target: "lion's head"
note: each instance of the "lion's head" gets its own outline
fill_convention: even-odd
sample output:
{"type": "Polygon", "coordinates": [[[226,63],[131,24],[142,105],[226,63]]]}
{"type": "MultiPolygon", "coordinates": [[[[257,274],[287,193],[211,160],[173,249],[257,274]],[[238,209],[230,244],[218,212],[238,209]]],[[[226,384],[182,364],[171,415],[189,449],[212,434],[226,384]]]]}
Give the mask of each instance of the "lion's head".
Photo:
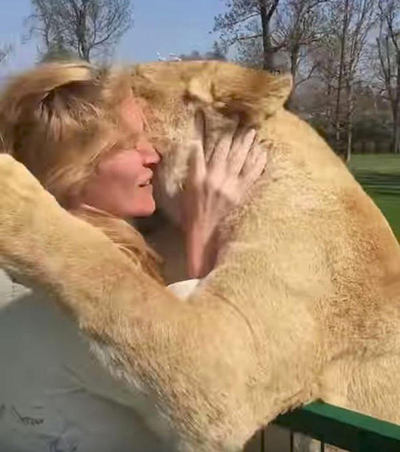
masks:
{"type": "Polygon", "coordinates": [[[163,62],[139,65],[132,68],[131,76],[133,93],[142,102],[145,114],[149,121],[149,132],[163,158],[162,162],[159,166],[157,198],[159,203],[168,210],[172,217],[179,221],[178,203],[170,201],[176,198],[186,178],[189,158],[196,114],[200,113],[205,121],[206,140],[215,141],[223,131],[234,127],[238,118],[243,125],[257,127],[267,118],[273,115],[282,108],[290,93],[292,86],[291,75],[274,73],[245,68],[231,63],[211,61],[199,62],[163,62]]]}

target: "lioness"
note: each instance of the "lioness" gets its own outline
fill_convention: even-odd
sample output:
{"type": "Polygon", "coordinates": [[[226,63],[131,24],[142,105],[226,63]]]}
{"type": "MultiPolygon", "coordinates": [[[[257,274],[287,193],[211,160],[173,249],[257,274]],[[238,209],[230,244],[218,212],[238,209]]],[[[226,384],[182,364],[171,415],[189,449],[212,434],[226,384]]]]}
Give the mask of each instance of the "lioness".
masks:
{"type": "Polygon", "coordinates": [[[160,201],[179,222],[177,197],[183,184],[193,144],[191,138],[195,114],[202,111],[212,140],[221,127],[230,127],[231,115],[239,115],[243,121],[259,129],[259,135],[272,144],[267,171],[250,194],[245,206],[237,210],[220,226],[224,243],[215,268],[203,281],[185,304],[141,271],[100,231],[65,212],[24,167],[5,154],[0,157],[0,191],[5,194],[0,201],[0,263],[7,271],[49,291],[76,320],[83,332],[91,338],[94,352],[116,376],[149,399],[137,409],[157,408],[157,431],[183,451],[238,451],[256,430],[290,408],[318,399],[400,423],[400,395],[397,373],[400,361],[400,248],[385,218],[324,141],[305,123],[282,107],[291,89],[290,77],[241,68],[227,62],[161,63],[134,67],[131,76],[133,93],[143,101],[153,136],[165,151],[159,177],[160,201]]]}

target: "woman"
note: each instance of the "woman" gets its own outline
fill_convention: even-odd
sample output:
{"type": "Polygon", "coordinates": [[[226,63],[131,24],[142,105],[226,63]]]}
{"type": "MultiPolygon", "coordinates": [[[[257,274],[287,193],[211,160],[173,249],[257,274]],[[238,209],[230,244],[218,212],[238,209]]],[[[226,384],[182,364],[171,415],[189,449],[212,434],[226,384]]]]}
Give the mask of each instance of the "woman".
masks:
{"type": "MultiPolygon", "coordinates": [[[[24,164],[56,198],[64,208],[100,228],[145,271],[160,280],[159,259],[126,219],[151,215],[155,208],[152,184],[154,170],[161,157],[146,137],[146,122],[139,106],[132,97],[128,78],[121,72],[99,71],[85,64],[56,64],[37,68],[13,80],[3,93],[0,103],[0,120],[4,149],[24,164]]],[[[129,406],[132,395],[108,376],[92,359],[87,345],[72,322],[42,296],[14,284],[9,289],[8,299],[3,302],[0,318],[0,354],[3,369],[0,375],[0,450],[15,451],[131,451],[134,444],[137,451],[168,450],[168,445],[161,445],[129,406]]],[[[183,203],[188,262],[188,272],[191,277],[201,277],[211,269],[217,245],[216,227],[221,217],[241,199],[245,191],[264,170],[265,156],[254,142],[255,134],[238,130],[235,137],[225,135],[214,149],[206,149],[196,154],[183,203]],[[211,156],[206,163],[205,154],[211,156]]]]}

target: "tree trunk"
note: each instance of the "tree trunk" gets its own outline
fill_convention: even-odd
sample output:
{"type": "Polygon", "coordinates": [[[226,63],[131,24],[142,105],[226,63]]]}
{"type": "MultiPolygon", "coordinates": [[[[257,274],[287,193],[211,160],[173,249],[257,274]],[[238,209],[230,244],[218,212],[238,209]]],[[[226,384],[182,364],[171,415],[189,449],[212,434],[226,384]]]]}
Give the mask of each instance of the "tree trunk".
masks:
{"type": "Polygon", "coordinates": [[[346,122],[346,132],[347,136],[346,151],[346,162],[349,163],[352,155],[352,141],[353,133],[352,135],[353,129],[353,112],[354,108],[353,87],[353,81],[348,75],[346,85],[346,97],[347,97],[346,101],[347,105],[346,122]]]}
{"type": "Polygon", "coordinates": [[[352,155],[352,144],[353,146],[352,139],[353,138],[352,131],[352,119],[351,122],[348,123],[347,136],[347,140],[346,159],[346,163],[349,163],[351,159],[352,155]]]}
{"type": "Polygon", "coordinates": [[[298,46],[297,46],[293,48],[292,47],[290,54],[290,70],[292,78],[293,88],[285,104],[285,106],[288,110],[293,111],[294,109],[294,103],[293,99],[295,92],[296,88],[297,70],[298,63],[299,59],[299,54],[300,50],[298,46]]]}
{"type": "Polygon", "coordinates": [[[392,152],[395,153],[400,153],[400,109],[398,105],[396,113],[395,111],[393,117],[393,125],[392,148],[392,152]]]}
{"type": "Polygon", "coordinates": [[[344,9],[343,26],[341,40],[340,62],[339,71],[337,93],[336,105],[335,112],[335,136],[336,146],[338,151],[340,150],[341,140],[341,97],[344,74],[345,59],[346,53],[347,38],[349,17],[349,6],[350,0],[345,0],[344,9]]]}
{"type": "Polygon", "coordinates": [[[79,51],[81,58],[89,62],[90,62],[90,50],[87,41],[87,2],[86,0],[82,2],[82,7],[79,11],[78,27],[79,47],[79,51]]]}
{"type": "Polygon", "coordinates": [[[297,69],[299,62],[299,56],[300,50],[298,44],[291,49],[290,56],[290,60],[291,68],[290,66],[291,73],[293,80],[294,87],[296,83],[297,69]]]}
{"type": "Polygon", "coordinates": [[[400,153],[400,49],[397,48],[396,60],[397,60],[396,94],[396,99],[393,114],[394,127],[393,134],[393,153],[400,153]]]}
{"type": "Polygon", "coordinates": [[[268,10],[266,0],[259,0],[260,12],[262,28],[263,48],[263,69],[268,69],[273,68],[273,64],[274,50],[271,39],[270,30],[270,23],[273,16],[277,8],[278,4],[280,0],[275,0],[268,10]]]}
{"type": "Polygon", "coordinates": [[[270,69],[273,65],[273,57],[271,41],[270,32],[269,21],[267,12],[267,8],[265,2],[261,0],[260,5],[261,21],[262,27],[263,49],[263,69],[270,69]]]}

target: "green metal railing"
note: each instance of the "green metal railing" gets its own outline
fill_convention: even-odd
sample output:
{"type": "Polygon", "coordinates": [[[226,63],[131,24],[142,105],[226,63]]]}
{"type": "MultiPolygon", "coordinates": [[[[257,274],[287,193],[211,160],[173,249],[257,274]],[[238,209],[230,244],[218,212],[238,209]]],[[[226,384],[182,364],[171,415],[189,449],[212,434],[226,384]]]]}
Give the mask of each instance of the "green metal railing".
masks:
{"type": "Polygon", "coordinates": [[[400,426],[376,419],[371,417],[334,406],[317,402],[285,414],[278,417],[273,423],[288,429],[292,432],[302,433],[310,437],[321,441],[321,450],[324,450],[324,444],[330,444],[352,452],[400,452],[400,426]]]}

